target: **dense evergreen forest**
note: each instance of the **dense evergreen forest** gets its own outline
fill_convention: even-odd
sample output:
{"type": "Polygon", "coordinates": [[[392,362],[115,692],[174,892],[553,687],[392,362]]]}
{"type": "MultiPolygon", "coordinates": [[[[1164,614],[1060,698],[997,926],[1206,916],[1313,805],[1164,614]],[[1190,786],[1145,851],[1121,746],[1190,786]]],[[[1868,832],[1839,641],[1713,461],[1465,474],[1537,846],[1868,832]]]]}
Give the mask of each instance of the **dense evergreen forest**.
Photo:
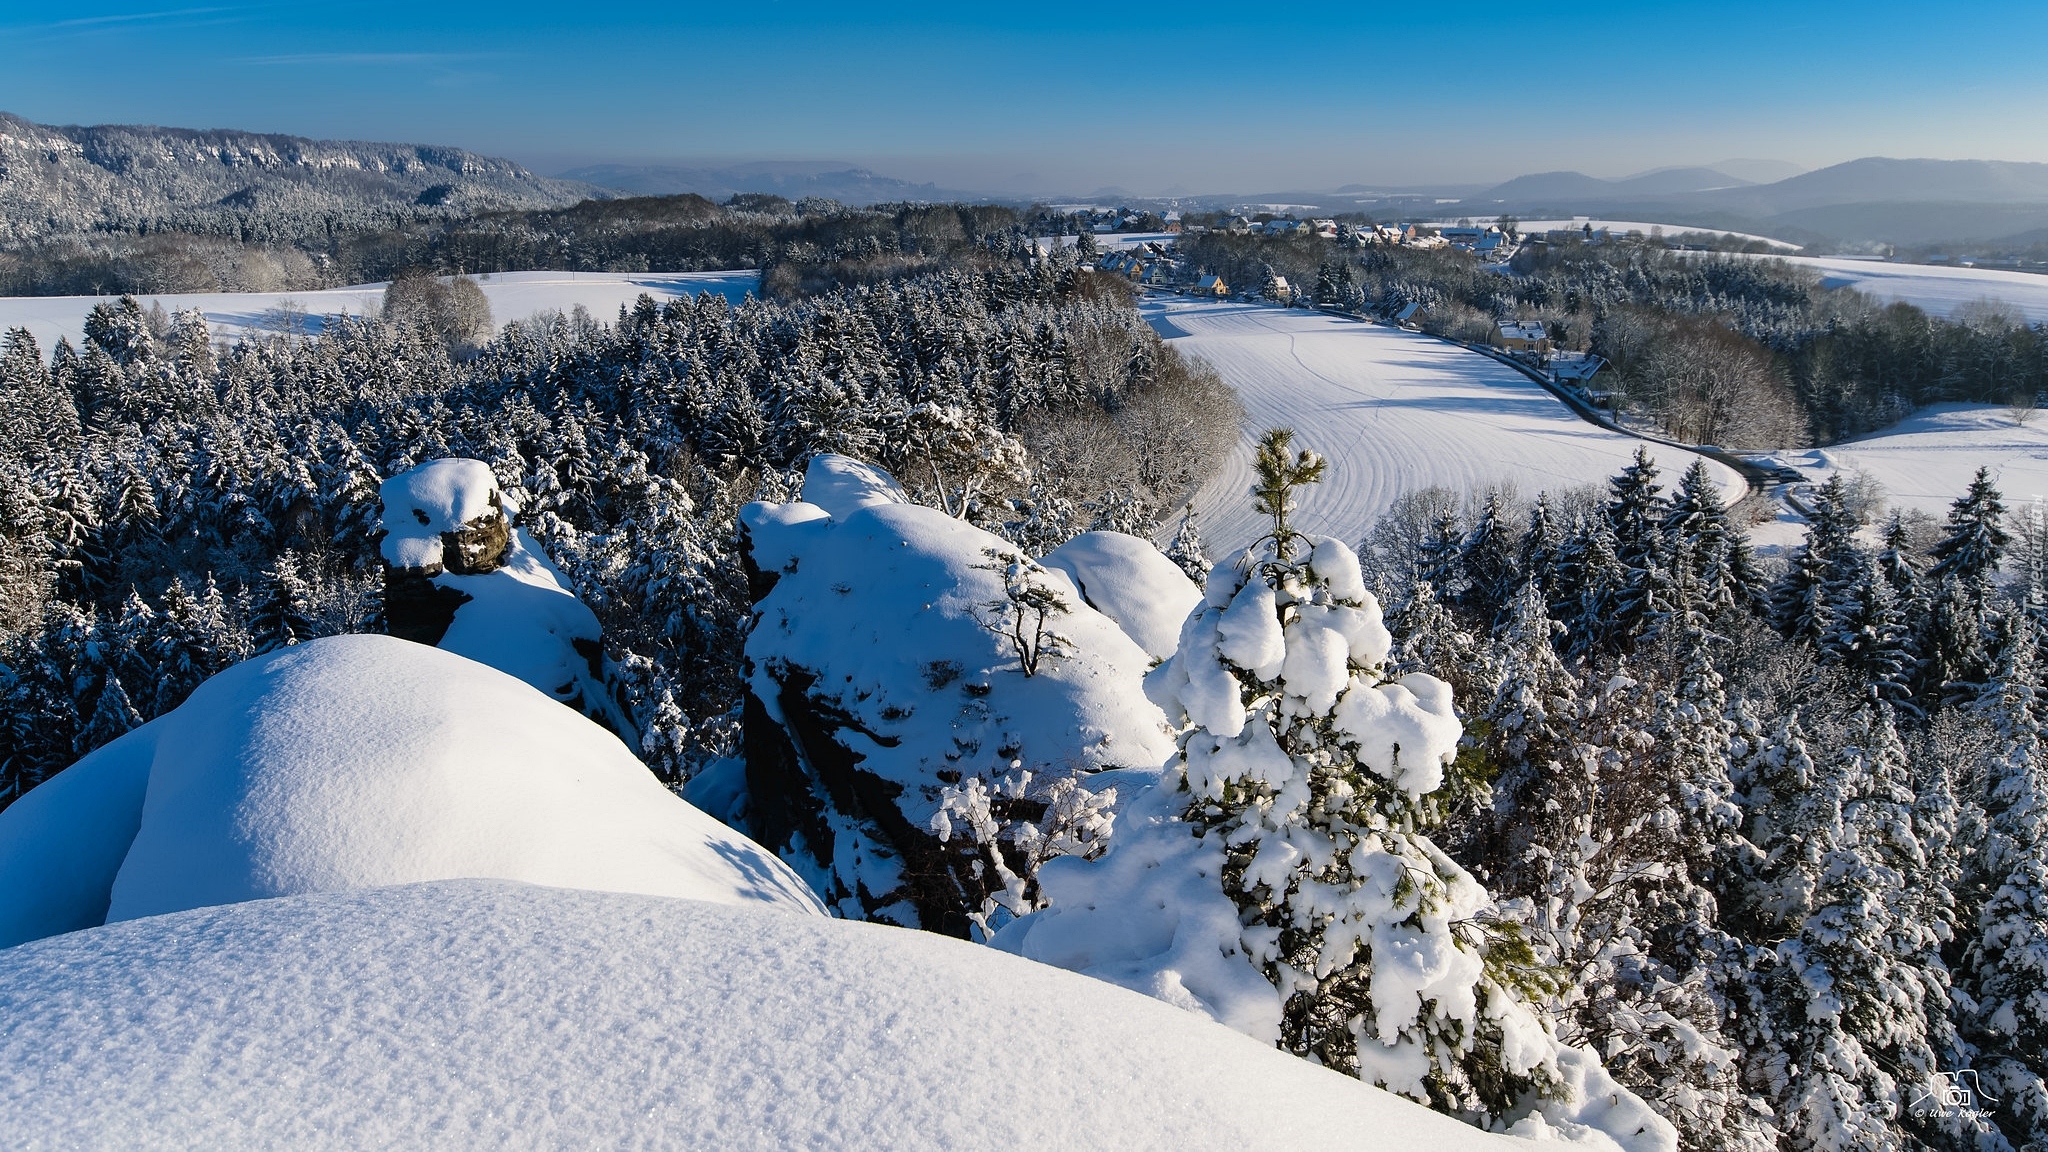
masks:
{"type": "Polygon", "coordinates": [[[678,272],[747,268],[764,269],[764,293],[777,296],[906,276],[1013,243],[1018,215],[1009,208],[968,205],[900,205],[852,209],[824,200],[790,201],[768,194],[740,194],[721,206],[696,195],[587,200],[567,208],[393,217],[276,241],[173,230],[72,233],[0,250],[0,295],[35,295],[304,290],[388,280],[409,271],[467,274],[535,270],[678,272]]]}
{"type": "Polygon", "coordinates": [[[749,603],[733,550],[732,514],[745,500],[787,493],[792,469],[817,450],[883,460],[938,499],[963,462],[989,461],[967,514],[1038,552],[1094,525],[1136,529],[1173,509],[1235,434],[1235,402],[1210,371],[1183,361],[1138,319],[1127,293],[1056,259],[958,268],[881,286],[835,290],[799,304],[650,301],[604,325],[581,313],[513,324],[467,359],[426,324],[347,321],[316,341],[277,339],[216,349],[196,312],[157,325],[129,299],[95,308],[83,347],[41,352],[24,330],[6,336],[0,383],[11,421],[0,444],[5,712],[0,756],[10,797],[133,725],[174,707],[203,678],[248,654],[313,635],[372,628],[380,597],[372,533],[380,479],[439,456],[468,456],[490,463],[534,530],[603,620],[632,683],[628,690],[657,773],[678,781],[702,758],[731,752],[738,631],[749,603]]]}

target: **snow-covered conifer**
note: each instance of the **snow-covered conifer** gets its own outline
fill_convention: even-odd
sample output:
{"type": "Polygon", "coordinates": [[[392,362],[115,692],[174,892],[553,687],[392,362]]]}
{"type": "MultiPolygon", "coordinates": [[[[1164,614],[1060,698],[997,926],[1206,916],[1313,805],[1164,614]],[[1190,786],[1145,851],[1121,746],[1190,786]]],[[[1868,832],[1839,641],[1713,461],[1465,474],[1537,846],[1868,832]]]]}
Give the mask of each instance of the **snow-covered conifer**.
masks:
{"type": "Polygon", "coordinates": [[[1993,725],[1998,749],[1989,766],[1983,801],[1989,824],[1983,844],[1969,864],[1969,887],[1982,894],[1957,982],[1972,1009],[1961,1020],[1964,1035],[1977,1051],[1973,1066],[1993,1101],[2000,1128],[2016,1147],[2048,1139],[2048,750],[2044,750],[2041,716],[2044,706],[2034,622],[2029,615],[2015,612],[1992,684],[1977,708],[1993,725]]]}
{"type": "Polygon", "coordinates": [[[1980,467],[1966,493],[1954,502],[1949,513],[1944,537],[1931,549],[1934,563],[1928,574],[1933,580],[1954,576],[1981,598],[1983,589],[1988,588],[1991,573],[1997,569],[2011,538],[2004,528],[2005,511],[2001,494],[1990,479],[1988,467],[1980,467]]]}
{"type": "MultiPolygon", "coordinates": [[[[1222,888],[1239,907],[1243,948],[1284,997],[1278,1036],[1283,1047],[1455,1114],[1499,1123],[1540,1098],[1570,1098],[1563,1068],[1585,1058],[1557,1045],[1531,999],[1549,990],[1519,933],[1497,919],[1483,887],[1428,839],[1452,796],[1459,729],[1448,685],[1425,673],[1387,677],[1389,639],[1353,554],[1337,540],[1302,536],[1286,522],[1297,486],[1320,479],[1324,465],[1312,452],[1292,453],[1289,432],[1276,429],[1260,443],[1258,495],[1275,526],[1263,541],[1212,572],[1205,602],[1184,628],[1180,652],[1155,674],[1153,691],[1187,726],[1181,741],[1187,821],[1223,849],[1222,888]]],[[[1644,1115],[1629,1138],[1662,1140],[1663,1125],[1644,1115]]]]}
{"type": "Polygon", "coordinates": [[[1213,565],[1205,553],[1195,522],[1195,511],[1191,503],[1184,508],[1181,524],[1165,554],[1197,585],[1204,583],[1213,565]]]}

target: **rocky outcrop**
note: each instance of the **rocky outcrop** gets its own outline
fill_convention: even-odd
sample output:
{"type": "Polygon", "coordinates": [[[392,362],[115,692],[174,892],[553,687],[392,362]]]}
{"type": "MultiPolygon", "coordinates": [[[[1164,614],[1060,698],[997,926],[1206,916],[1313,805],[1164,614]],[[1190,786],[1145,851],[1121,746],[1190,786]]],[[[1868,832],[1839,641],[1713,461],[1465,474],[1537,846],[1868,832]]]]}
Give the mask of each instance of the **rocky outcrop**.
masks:
{"type": "Polygon", "coordinates": [[[597,619],[525,532],[514,525],[516,506],[503,494],[488,466],[475,460],[449,459],[426,463],[383,483],[380,550],[385,576],[384,620],[390,635],[448,650],[507,672],[601,723],[632,743],[638,740],[629,717],[610,683],[597,619]]]}
{"type": "Polygon", "coordinates": [[[981,848],[964,834],[942,839],[933,828],[950,792],[977,778],[990,786],[997,818],[1034,820],[1045,808],[1028,789],[1007,789],[1008,782],[1081,778],[1095,792],[1151,780],[1174,749],[1162,716],[1142,692],[1149,657],[1114,621],[1090,608],[1057,573],[1037,570],[1062,596],[1052,624],[1063,642],[1028,675],[1002,623],[1007,564],[1023,559],[1004,541],[933,509],[910,504],[887,474],[842,457],[820,455],[810,466],[801,503],[749,505],[741,514],[741,538],[756,609],[746,648],[748,688],[745,710],[746,828],[789,863],[841,914],[967,936],[971,917],[995,883],[981,848]]]}

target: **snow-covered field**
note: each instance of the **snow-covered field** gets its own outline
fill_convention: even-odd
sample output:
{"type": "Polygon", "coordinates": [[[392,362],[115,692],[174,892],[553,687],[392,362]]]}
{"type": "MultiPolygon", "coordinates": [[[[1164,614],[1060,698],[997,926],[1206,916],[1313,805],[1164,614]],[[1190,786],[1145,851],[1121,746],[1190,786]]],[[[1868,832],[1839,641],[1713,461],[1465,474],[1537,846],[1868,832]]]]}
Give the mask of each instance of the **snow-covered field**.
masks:
{"type": "MultiPolygon", "coordinates": [[[[1096,233],[1091,235],[1097,248],[1101,252],[1119,251],[1140,246],[1149,242],[1174,243],[1181,239],[1180,233],[1155,232],[1151,233],[1096,233]]],[[[1057,240],[1059,247],[1072,247],[1079,239],[1074,236],[1036,238],[1041,251],[1057,240]]]]}
{"type": "Polygon", "coordinates": [[[1951,317],[1959,307],[1988,298],[2008,304],[2029,323],[2048,323],[2048,275],[1997,269],[1891,263],[1883,261],[1827,257],[1785,257],[1789,262],[1819,271],[1826,286],[1852,288],[1889,301],[1905,301],[1937,317],[1951,317]]]}
{"type": "MultiPolygon", "coordinates": [[[[1518,222],[1518,229],[1526,235],[1561,229],[1580,229],[1590,223],[1593,229],[1623,234],[1637,230],[1647,236],[1660,231],[1666,235],[1697,232],[1763,242],[1783,251],[1798,251],[1799,245],[1769,237],[1720,229],[1661,223],[1580,217],[1568,219],[1527,220],[1518,222]]],[[[1477,223],[1490,223],[1492,218],[1470,217],[1477,223]]],[[[1448,220],[1439,223],[1456,223],[1448,220]]]]}
{"type": "Polygon", "coordinates": [[[232,904],[111,925],[0,952],[0,1128],[26,1147],[627,1148],[1507,1149],[1534,1145],[1486,1134],[1146,996],[990,949],[915,931],[704,902],[479,880],[457,880],[232,904]]]}
{"type": "MultiPolygon", "coordinates": [[[[1331,458],[1330,476],[1304,493],[1298,527],[1354,542],[1399,494],[1435,485],[1471,493],[1492,484],[1511,484],[1523,495],[1604,482],[1628,462],[1640,441],[1586,424],[1536,383],[1504,364],[1435,338],[1302,310],[1153,296],[1142,304],[1147,320],[1176,346],[1211,363],[1238,392],[1247,412],[1246,434],[1232,458],[1196,495],[1197,524],[1212,555],[1220,556],[1255,539],[1265,529],[1249,498],[1252,440],[1264,428],[1283,424],[1296,430],[1296,443],[1331,458]]],[[[1672,479],[1691,464],[1690,453],[1653,444],[1652,455],[1672,479]]],[[[1714,463],[1732,500],[1746,489],[1738,474],[1714,463]]]]}
{"type": "Polygon", "coordinates": [[[1889,507],[1921,510],[1939,518],[1945,515],[1951,503],[1963,494],[1979,466],[1988,466],[2010,508],[2048,497],[2048,418],[2035,418],[2024,426],[2016,424],[2006,408],[1986,405],[1945,404],[1929,406],[1884,432],[1821,449],[1793,450],[1756,459],[1795,468],[1818,484],[1838,470],[1866,472],[1886,487],[1889,507]]]}
{"type": "MultiPolygon", "coordinates": [[[[749,270],[705,273],[579,273],[546,271],[488,274],[477,277],[498,326],[549,309],[567,313],[580,303],[600,322],[614,319],[620,305],[630,306],[643,292],[660,301],[707,292],[722,294],[736,302],[758,287],[758,273],[749,270]]],[[[137,297],[145,309],[157,301],[167,311],[201,309],[215,338],[231,340],[244,333],[282,331],[281,309],[288,305],[305,319],[302,329],[316,335],[325,316],[374,314],[381,309],[385,282],[308,292],[169,294],[137,297]]],[[[46,355],[60,335],[79,343],[86,313],[108,297],[68,296],[64,297],[0,297],[0,331],[26,326],[46,355]]]]}

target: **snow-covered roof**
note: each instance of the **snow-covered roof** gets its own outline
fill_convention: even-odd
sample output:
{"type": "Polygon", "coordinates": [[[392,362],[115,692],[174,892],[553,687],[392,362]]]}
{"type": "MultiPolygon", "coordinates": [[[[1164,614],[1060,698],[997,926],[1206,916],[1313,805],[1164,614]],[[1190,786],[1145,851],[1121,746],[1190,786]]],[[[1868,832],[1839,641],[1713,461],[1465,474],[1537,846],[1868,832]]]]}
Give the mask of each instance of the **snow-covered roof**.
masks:
{"type": "Polygon", "coordinates": [[[610,733],[506,674],[439,649],[385,636],[355,635],[320,639],[245,661],[208,680],[180,707],[90,755],[0,813],[0,946],[101,923],[237,901],[455,877],[490,877],[816,911],[815,897],[771,854],[675,797],[610,733]]]}
{"type": "Polygon", "coordinates": [[[283,898],[125,923],[0,952],[0,1130],[46,1147],[533,1148],[999,1148],[1479,1150],[1535,1146],[1490,1135],[1146,997],[1098,981],[933,934],[695,901],[466,880],[283,898]]]}
{"type": "Polygon", "coordinates": [[[1497,325],[1499,333],[1503,338],[1536,341],[1548,339],[1547,331],[1541,322],[1533,321],[1504,321],[1497,325]]]}

